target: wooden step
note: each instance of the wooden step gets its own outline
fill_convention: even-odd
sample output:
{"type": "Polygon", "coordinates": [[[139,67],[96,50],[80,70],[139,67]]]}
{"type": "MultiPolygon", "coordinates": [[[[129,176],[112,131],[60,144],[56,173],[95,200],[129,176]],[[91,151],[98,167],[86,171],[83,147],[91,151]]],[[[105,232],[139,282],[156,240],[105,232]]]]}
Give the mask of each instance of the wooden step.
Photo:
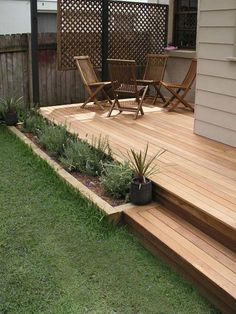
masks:
{"type": "Polygon", "coordinates": [[[226,313],[235,313],[236,307],[236,255],[234,252],[212,238],[169,210],[159,205],[151,205],[149,208],[145,207],[130,208],[124,211],[124,220],[132,231],[137,234],[144,246],[145,246],[155,254],[166,260],[176,269],[181,272],[188,278],[219,308],[226,313]]]}
{"type": "Polygon", "coordinates": [[[65,123],[70,132],[93,143],[94,137],[105,136],[109,137],[109,143],[113,153],[113,157],[120,161],[126,160],[127,151],[131,148],[138,151],[145,150],[147,143],[149,143],[148,153],[151,158],[161,148],[167,150],[159,159],[154,161],[159,170],[151,178],[155,185],[154,193],[158,201],[201,230],[236,252],[236,148],[231,147],[193,134],[193,127],[194,121],[193,117],[173,112],[166,112],[156,107],[144,106],[145,115],[141,119],[133,120],[132,115],[122,114],[107,118],[107,112],[89,106],[80,110],[78,104],[61,106],[45,107],[40,109],[41,114],[46,118],[58,124],[65,123]]]}
{"type": "Polygon", "coordinates": [[[198,204],[192,200],[193,201],[189,201],[190,196],[187,194],[182,197],[178,194],[173,193],[173,191],[168,190],[154,183],[154,199],[168,209],[193,225],[219,242],[226,246],[233,251],[236,252],[236,220],[228,216],[227,208],[220,213],[215,211],[213,206],[212,210],[204,204],[198,204]]]}

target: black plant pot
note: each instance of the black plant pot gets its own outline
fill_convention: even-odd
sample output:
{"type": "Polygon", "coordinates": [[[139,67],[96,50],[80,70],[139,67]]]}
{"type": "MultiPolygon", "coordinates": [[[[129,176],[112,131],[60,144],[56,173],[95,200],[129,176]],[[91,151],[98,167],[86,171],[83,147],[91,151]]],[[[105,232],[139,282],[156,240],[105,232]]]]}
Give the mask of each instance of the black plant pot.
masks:
{"type": "Polygon", "coordinates": [[[17,124],[18,120],[17,113],[15,112],[7,112],[5,115],[5,121],[8,126],[13,126],[17,124]]]}
{"type": "Polygon", "coordinates": [[[140,183],[137,179],[133,179],[132,183],[131,181],[130,192],[130,200],[133,204],[138,205],[144,205],[150,203],[152,200],[152,182],[149,180],[148,179],[146,183],[140,183]]]}

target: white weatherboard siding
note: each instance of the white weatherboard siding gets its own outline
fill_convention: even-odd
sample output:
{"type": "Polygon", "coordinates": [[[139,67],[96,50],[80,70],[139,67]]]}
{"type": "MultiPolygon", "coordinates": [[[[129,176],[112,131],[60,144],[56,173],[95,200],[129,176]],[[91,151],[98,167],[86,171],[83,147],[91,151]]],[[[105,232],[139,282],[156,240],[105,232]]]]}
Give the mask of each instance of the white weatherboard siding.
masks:
{"type": "Polygon", "coordinates": [[[225,143],[236,147],[236,62],[228,60],[236,57],[235,53],[236,37],[236,0],[228,0],[224,1],[220,0],[199,0],[198,39],[198,70],[196,84],[196,91],[195,120],[194,133],[225,143]]]}
{"type": "Polygon", "coordinates": [[[37,3],[38,12],[41,13],[39,12],[50,13],[56,13],[57,11],[57,0],[38,0],[37,3]]]}
{"type": "MultiPolygon", "coordinates": [[[[25,33],[31,33],[30,5],[30,0],[0,0],[0,35],[12,34],[25,33]]],[[[56,32],[56,20],[57,4],[57,0],[38,0],[38,13],[39,11],[38,20],[39,32],[56,32]]]]}
{"type": "Polygon", "coordinates": [[[31,29],[30,22],[30,3],[29,1],[19,0],[0,0],[0,35],[12,34],[21,33],[29,33],[31,29]]]}

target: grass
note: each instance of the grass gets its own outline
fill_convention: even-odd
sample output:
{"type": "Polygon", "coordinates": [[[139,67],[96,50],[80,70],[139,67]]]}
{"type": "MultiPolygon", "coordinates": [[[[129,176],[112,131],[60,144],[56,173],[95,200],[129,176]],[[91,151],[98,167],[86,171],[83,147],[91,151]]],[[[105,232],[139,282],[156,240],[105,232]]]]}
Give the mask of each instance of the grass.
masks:
{"type": "Polygon", "coordinates": [[[141,247],[133,236],[128,233],[124,228],[116,228],[109,226],[93,205],[63,183],[44,162],[35,157],[28,148],[12,135],[5,128],[0,126],[0,313],[53,313],[57,314],[76,313],[195,313],[213,313],[217,312],[192,286],[185,282],[182,277],[173,272],[164,264],[141,247]]]}

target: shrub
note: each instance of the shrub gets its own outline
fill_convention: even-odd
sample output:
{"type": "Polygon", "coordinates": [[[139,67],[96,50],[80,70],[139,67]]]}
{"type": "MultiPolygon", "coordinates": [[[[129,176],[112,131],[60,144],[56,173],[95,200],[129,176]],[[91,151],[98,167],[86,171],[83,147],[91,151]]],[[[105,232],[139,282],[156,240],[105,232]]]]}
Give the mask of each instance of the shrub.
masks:
{"type": "Polygon", "coordinates": [[[65,127],[63,126],[56,126],[48,124],[43,124],[43,128],[39,130],[38,139],[39,142],[51,155],[58,156],[62,155],[65,146],[67,142],[67,132],[65,127]]]}
{"type": "Polygon", "coordinates": [[[25,115],[23,121],[23,131],[26,132],[33,133],[34,135],[38,135],[42,129],[46,126],[47,123],[46,122],[41,116],[36,113],[32,113],[34,114],[25,115]]]}
{"type": "Polygon", "coordinates": [[[129,190],[130,183],[132,178],[132,171],[129,166],[128,163],[122,164],[120,164],[116,162],[110,162],[112,163],[108,163],[104,166],[104,170],[101,177],[101,184],[105,192],[109,195],[117,199],[122,198],[127,198],[127,197],[129,190]]]}
{"type": "Polygon", "coordinates": [[[94,138],[91,146],[85,141],[81,141],[77,139],[70,140],[66,146],[64,150],[64,154],[60,159],[64,167],[70,171],[78,171],[85,174],[93,176],[99,176],[103,169],[103,163],[109,160],[111,153],[109,146],[108,139],[102,139],[100,136],[98,139],[94,138]]]}
{"type": "Polygon", "coordinates": [[[94,151],[95,149],[96,154],[103,160],[112,160],[112,150],[111,150],[109,142],[108,137],[102,137],[101,134],[98,138],[93,136],[91,146],[94,151]]]}
{"type": "Polygon", "coordinates": [[[67,145],[65,146],[63,155],[60,159],[61,162],[66,169],[70,171],[78,171],[82,173],[86,173],[86,167],[87,157],[90,153],[90,148],[88,144],[86,142],[80,141],[77,139],[73,140],[68,141],[67,145]]]}

